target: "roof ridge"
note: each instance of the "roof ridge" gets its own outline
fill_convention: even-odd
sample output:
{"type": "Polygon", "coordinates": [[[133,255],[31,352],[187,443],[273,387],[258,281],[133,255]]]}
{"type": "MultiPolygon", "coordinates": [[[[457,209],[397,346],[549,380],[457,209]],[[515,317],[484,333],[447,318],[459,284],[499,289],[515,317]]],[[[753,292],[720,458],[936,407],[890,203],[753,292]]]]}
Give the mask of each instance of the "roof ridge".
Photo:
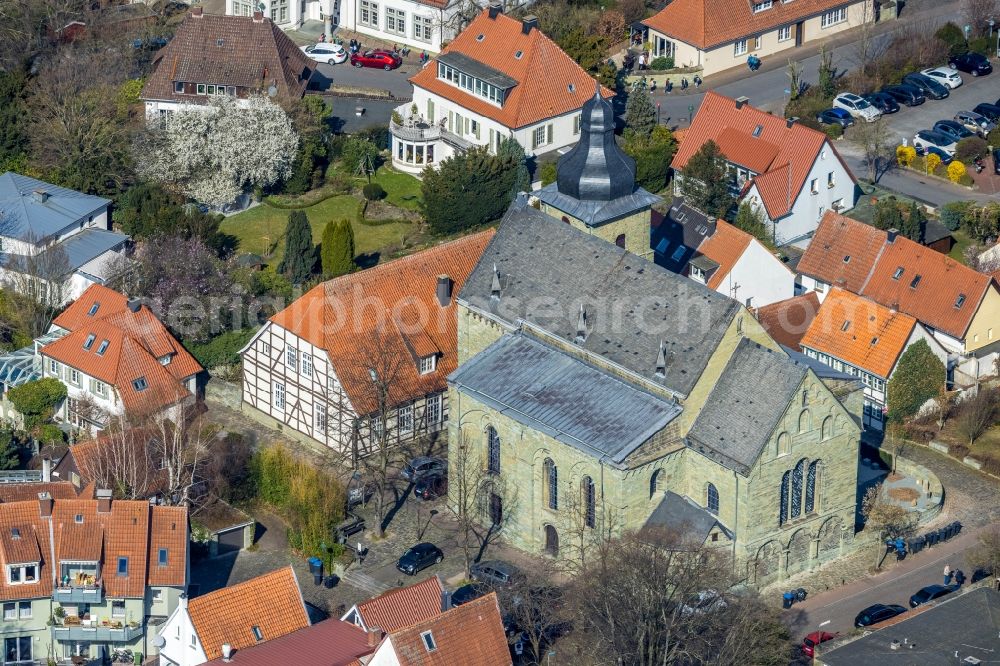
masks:
{"type": "Polygon", "coordinates": [[[443,591],[445,589],[436,573],[435,575],[424,580],[409,586],[400,587],[387,591],[358,603],[359,610],[365,605],[377,601],[387,599],[404,592],[410,592],[422,586],[429,586],[428,584],[435,580],[438,588],[443,591]]]}

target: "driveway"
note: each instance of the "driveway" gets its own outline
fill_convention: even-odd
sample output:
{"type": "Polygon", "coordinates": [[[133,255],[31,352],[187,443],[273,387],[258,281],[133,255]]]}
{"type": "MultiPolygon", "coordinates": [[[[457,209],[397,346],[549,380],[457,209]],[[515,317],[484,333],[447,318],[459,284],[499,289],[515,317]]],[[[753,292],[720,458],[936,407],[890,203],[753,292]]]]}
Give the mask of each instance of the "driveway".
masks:
{"type": "Polygon", "coordinates": [[[412,99],[412,84],[407,80],[419,70],[420,64],[412,54],[410,58],[405,59],[401,67],[387,72],[381,69],[352,67],[349,62],[333,65],[318,63],[317,73],[322,77],[315,83],[320,90],[328,89],[330,85],[359,87],[389,90],[396,100],[396,105],[412,99]]]}

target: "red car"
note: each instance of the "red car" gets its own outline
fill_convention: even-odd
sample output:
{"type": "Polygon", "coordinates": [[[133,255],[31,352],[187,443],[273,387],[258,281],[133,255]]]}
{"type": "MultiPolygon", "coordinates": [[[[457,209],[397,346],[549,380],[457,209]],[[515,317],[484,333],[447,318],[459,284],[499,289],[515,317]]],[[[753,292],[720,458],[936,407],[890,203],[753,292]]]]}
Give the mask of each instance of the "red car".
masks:
{"type": "Polygon", "coordinates": [[[817,631],[809,634],[804,638],[800,648],[802,652],[805,656],[810,658],[814,657],[815,648],[821,644],[839,637],[839,633],[830,633],[821,631],[817,631]]]}
{"type": "Polygon", "coordinates": [[[401,57],[397,54],[390,51],[382,50],[370,50],[363,53],[356,53],[350,56],[350,60],[351,64],[356,67],[370,67],[381,68],[387,71],[394,69],[400,66],[402,62],[401,57]]]}

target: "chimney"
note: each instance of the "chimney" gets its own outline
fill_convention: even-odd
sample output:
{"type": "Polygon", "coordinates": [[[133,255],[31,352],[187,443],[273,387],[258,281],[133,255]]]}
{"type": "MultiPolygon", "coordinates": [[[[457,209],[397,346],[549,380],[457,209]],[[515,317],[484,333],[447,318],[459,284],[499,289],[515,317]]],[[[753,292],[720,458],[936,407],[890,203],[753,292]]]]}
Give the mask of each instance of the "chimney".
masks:
{"type": "Polygon", "coordinates": [[[51,481],[52,461],[48,456],[44,456],[42,460],[42,482],[47,483],[51,481]]]}
{"type": "Polygon", "coordinates": [[[799,119],[798,117],[792,117],[786,119],[786,127],[790,129],[799,119]]]}
{"type": "Polygon", "coordinates": [[[263,23],[264,15],[262,11],[256,10],[253,14],[253,23],[263,23]]]}
{"type": "Polygon", "coordinates": [[[494,262],[491,286],[491,299],[500,300],[501,291],[501,287],[499,273],[496,265],[494,262]]]}
{"type": "Polygon", "coordinates": [[[53,504],[53,498],[49,492],[42,492],[38,494],[40,513],[40,517],[45,518],[50,518],[52,514],[53,504]]]}
{"type": "Polygon", "coordinates": [[[661,339],[656,364],[656,377],[661,378],[665,378],[666,362],[665,345],[661,339]]]}
{"type": "Polygon", "coordinates": [[[32,193],[32,197],[39,203],[46,203],[49,197],[49,193],[44,190],[39,188],[40,189],[35,189],[32,193]]]}
{"type": "Polygon", "coordinates": [[[367,633],[368,645],[370,647],[377,647],[381,643],[383,636],[383,632],[380,628],[376,627],[372,627],[367,633]]]}
{"type": "Polygon", "coordinates": [[[576,336],[575,341],[579,344],[585,342],[587,334],[586,325],[587,324],[586,317],[586,313],[583,304],[580,305],[576,330],[576,336]]]}
{"type": "Polygon", "coordinates": [[[503,5],[499,2],[490,2],[488,9],[490,19],[496,19],[499,15],[503,13],[503,5]]]}
{"type": "Polygon", "coordinates": [[[538,18],[534,15],[526,15],[522,20],[522,33],[526,35],[530,34],[531,30],[538,28],[538,18]]]}
{"type": "Polygon", "coordinates": [[[446,307],[451,303],[452,289],[452,282],[450,277],[445,274],[437,275],[437,282],[436,293],[437,299],[441,307],[446,307]]]}
{"type": "Polygon", "coordinates": [[[203,7],[199,6],[195,6],[197,7],[192,7],[191,12],[191,16],[195,18],[203,18],[203,7]]]}
{"type": "Polygon", "coordinates": [[[129,299],[127,302],[127,306],[130,311],[134,313],[139,311],[141,307],[141,299],[129,299]]]}
{"type": "Polygon", "coordinates": [[[740,109],[749,102],[749,98],[745,96],[742,96],[735,98],[735,105],[736,109],[740,109]]]}
{"type": "Polygon", "coordinates": [[[112,493],[110,489],[98,489],[96,492],[97,504],[97,511],[100,513],[108,513],[111,511],[112,493]]]}
{"type": "Polygon", "coordinates": [[[887,242],[893,244],[900,230],[892,228],[887,231],[887,242]]]}
{"type": "Polygon", "coordinates": [[[229,643],[224,643],[221,647],[223,661],[227,663],[231,662],[232,651],[232,647],[229,643]]]}

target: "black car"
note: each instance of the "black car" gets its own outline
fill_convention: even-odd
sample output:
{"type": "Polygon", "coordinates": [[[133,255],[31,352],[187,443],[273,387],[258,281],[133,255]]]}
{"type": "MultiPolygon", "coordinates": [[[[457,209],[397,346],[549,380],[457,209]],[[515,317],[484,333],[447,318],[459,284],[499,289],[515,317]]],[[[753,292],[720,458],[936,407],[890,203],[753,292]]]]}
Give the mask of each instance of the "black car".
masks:
{"type": "Polygon", "coordinates": [[[405,574],[412,576],[424,569],[434,564],[440,563],[443,558],[443,552],[436,546],[430,543],[423,542],[416,545],[408,549],[397,561],[396,568],[405,574]]]}
{"type": "Polygon", "coordinates": [[[924,103],[926,98],[921,89],[911,85],[903,84],[885,86],[881,92],[888,94],[898,102],[909,107],[920,105],[924,103]]]}
{"type": "Polygon", "coordinates": [[[1000,106],[994,104],[982,103],[974,107],[973,111],[985,117],[995,123],[1000,123],[1000,106]]]}
{"type": "Polygon", "coordinates": [[[352,513],[348,512],[342,522],[338,524],[334,531],[334,536],[336,543],[345,544],[351,536],[364,530],[366,526],[364,519],[352,513]]]}
{"type": "Polygon", "coordinates": [[[949,67],[965,72],[969,73],[974,77],[991,73],[993,69],[988,59],[984,56],[978,53],[969,52],[952,58],[949,60],[949,67]]]}
{"type": "Polygon", "coordinates": [[[414,494],[418,497],[424,500],[432,500],[447,495],[447,478],[444,474],[436,473],[422,477],[416,484],[414,488],[414,494]]]}
{"type": "Polygon", "coordinates": [[[992,151],[992,155],[994,172],[996,175],[1000,175],[1000,148],[997,148],[992,151]]]}
{"type": "Polygon", "coordinates": [[[953,139],[956,143],[966,138],[975,136],[973,133],[957,122],[953,120],[942,120],[935,123],[932,129],[945,135],[953,139]]]}
{"type": "Polygon", "coordinates": [[[854,623],[855,627],[862,628],[885,621],[907,611],[907,609],[898,605],[892,605],[876,604],[862,610],[856,617],[854,623]]]}
{"type": "Polygon", "coordinates": [[[910,597],[909,604],[911,608],[915,608],[920,605],[924,604],[953,592],[955,588],[943,585],[931,585],[923,588],[910,597]]]}
{"type": "Polygon", "coordinates": [[[497,560],[485,561],[474,564],[470,567],[470,573],[473,580],[479,581],[495,585],[506,585],[510,584],[513,578],[518,575],[519,570],[509,563],[497,560]]]}
{"type": "Polygon", "coordinates": [[[817,122],[824,125],[829,125],[840,124],[842,128],[846,129],[854,124],[854,119],[846,110],[837,108],[833,108],[822,111],[817,117],[817,122]]]}
{"type": "Polygon", "coordinates": [[[485,585],[475,583],[472,583],[461,586],[452,593],[450,599],[451,606],[459,606],[481,597],[490,592],[490,588],[485,585]]]}
{"type": "Polygon", "coordinates": [[[926,96],[936,100],[948,98],[950,94],[946,87],[929,77],[920,73],[914,72],[903,77],[903,83],[919,88],[926,96]]]}
{"type": "Polygon", "coordinates": [[[867,101],[884,114],[890,114],[898,112],[900,108],[895,98],[890,94],[882,92],[874,92],[861,96],[867,101]]]}
{"type": "Polygon", "coordinates": [[[403,478],[411,482],[419,481],[423,477],[430,474],[439,473],[445,473],[447,469],[447,462],[440,458],[428,456],[419,456],[414,458],[403,467],[402,474],[403,478]]]}

